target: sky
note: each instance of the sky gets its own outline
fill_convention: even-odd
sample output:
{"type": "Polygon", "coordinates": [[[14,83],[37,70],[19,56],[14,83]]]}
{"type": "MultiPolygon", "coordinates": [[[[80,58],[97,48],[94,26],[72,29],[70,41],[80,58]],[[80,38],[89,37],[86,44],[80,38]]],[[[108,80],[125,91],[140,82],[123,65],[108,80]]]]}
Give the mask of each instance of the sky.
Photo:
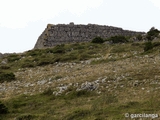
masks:
{"type": "Polygon", "coordinates": [[[120,27],[126,30],[130,30],[146,32],[152,27],[154,27],[160,30],[160,0],[0,0],[0,52],[3,53],[15,53],[13,52],[20,53],[29,50],[33,49],[36,42],[41,33],[42,33],[48,24],[69,24],[70,22],[74,22],[74,24],[86,24],[90,23],[93,24],[106,25],[111,26],[120,27]]]}

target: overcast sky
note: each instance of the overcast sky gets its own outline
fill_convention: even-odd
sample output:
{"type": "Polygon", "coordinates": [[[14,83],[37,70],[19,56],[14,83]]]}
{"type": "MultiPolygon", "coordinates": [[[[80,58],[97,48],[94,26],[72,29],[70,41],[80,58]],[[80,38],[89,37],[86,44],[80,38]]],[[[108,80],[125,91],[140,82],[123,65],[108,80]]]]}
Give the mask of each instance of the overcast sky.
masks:
{"type": "Polygon", "coordinates": [[[138,31],[142,31],[147,32],[150,28],[154,26],[156,28],[160,30],[160,0],[0,0],[0,52],[3,53],[24,52],[33,48],[38,38],[43,31],[46,27],[48,23],[55,24],[68,24],[73,21],[75,24],[88,24],[88,23],[120,27],[124,29],[138,31]]]}

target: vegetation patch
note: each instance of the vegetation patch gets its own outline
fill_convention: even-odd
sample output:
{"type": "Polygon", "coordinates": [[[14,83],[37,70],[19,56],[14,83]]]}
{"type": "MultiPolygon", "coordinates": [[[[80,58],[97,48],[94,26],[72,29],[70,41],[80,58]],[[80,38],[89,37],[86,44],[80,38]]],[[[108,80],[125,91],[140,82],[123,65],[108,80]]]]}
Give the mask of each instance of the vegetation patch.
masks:
{"type": "Polygon", "coordinates": [[[8,56],[7,57],[8,62],[13,62],[18,61],[21,57],[21,56],[15,53],[16,54],[12,54],[8,56]]]}
{"type": "Polygon", "coordinates": [[[76,110],[64,117],[65,120],[81,120],[85,118],[87,117],[85,116],[89,116],[91,112],[92,111],[87,110],[83,110],[79,109],[80,110],[76,110]]]}
{"type": "Polygon", "coordinates": [[[64,98],[67,99],[74,99],[80,97],[88,97],[96,95],[92,90],[92,92],[90,91],[84,90],[76,91],[75,89],[73,90],[67,94],[64,98]]]}
{"type": "Polygon", "coordinates": [[[30,114],[26,114],[18,116],[15,120],[35,120],[35,116],[30,114]]]}
{"type": "Polygon", "coordinates": [[[152,42],[148,41],[150,42],[147,42],[145,43],[144,52],[148,51],[152,49],[153,49],[153,45],[152,42]]]}
{"type": "Polygon", "coordinates": [[[128,42],[128,39],[124,36],[114,36],[108,39],[108,41],[110,41],[112,43],[124,43],[128,42]]]}
{"type": "Polygon", "coordinates": [[[153,40],[156,36],[157,38],[160,32],[159,30],[154,28],[153,26],[147,33],[147,36],[146,36],[149,41],[153,40]]]}
{"type": "Polygon", "coordinates": [[[0,114],[5,114],[9,113],[8,109],[0,100],[0,114]]]}
{"type": "Polygon", "coordinates": [[[0,83],[4,82],[5,81],[9,82],[15,80],[16,79],[14,73],[10,72],[0,72],[0,83]]]}
{"type": "Polygon", "coordinates": [[[97,37],[95,38],[90,42],[95,43],[100,43],[98,44],[104,43],[104,41],[101,37],[97,37]]]}

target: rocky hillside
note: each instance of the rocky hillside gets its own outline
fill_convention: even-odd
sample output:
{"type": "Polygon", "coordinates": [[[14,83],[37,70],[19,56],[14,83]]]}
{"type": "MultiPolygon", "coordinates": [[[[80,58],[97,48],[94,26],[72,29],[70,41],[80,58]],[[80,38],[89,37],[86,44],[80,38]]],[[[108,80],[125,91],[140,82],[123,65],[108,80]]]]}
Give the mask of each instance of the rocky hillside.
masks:
{"type": "MultiPolygon", "coordinates": [[[[151,42],[148,48],[148,42],[143,41],[113,44],[107,43],[80,43],[60,45],[53,48],[31,50],[20,54],[10,54],[2,57],[0,63],[0,99],[6,107],[7,111],[4,115],[0,113],[0,119],[5,120],[45,120],[82,120],[122,120],[127,119],[124,113],[135,114],[153,114],[157,115],[160,114],[160,94],[159,96],[160,88],[159,86],[160,82],[160,39],[158,38],[151,42]]],[[[152,119],[154,115],[147,118],[152,119]]],[[[159,119],[155,116],[155,119],[159,119]]],[[[132,116],[127,116],[131,118],[132,116]]]]}

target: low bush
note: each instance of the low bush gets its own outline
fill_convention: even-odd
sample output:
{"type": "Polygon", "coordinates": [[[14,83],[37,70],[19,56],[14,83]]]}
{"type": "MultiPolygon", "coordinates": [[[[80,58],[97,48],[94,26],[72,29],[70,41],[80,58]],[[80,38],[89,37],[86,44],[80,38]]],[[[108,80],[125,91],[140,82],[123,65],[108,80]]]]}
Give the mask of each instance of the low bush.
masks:
{"type": "Polygon", "coordinates": [[[7,107],[0,101],[0,114],[7,114],[9,112],[7,107]]]}
{"type": "Polygon", "coordinates": [[[95,43],[104,43],[104,41],[101,37],[97,37],[95,38],[90,42],[95,43]]]}
{"type": "Polygon", "coordinates": [[[151,50],[152,48],[153,50],[153,46],[152,42],[147,42],[145,43],[144,52],[151,50]]]}
{"type": "Polygon", "coordinates": [[[20,55],[16,54],[12,54],[7,57],[9,63],[10,62],[14,62],[20,59],[22,57],[20,55]]]}
{"type": "Polygon", "coordinates": [[[51,55],[45,54],[47,55],[43,55],[36,58],[37,59],[36,62],[38,66],[48,65],[49,64],[53,64],[54,62],[54,60],[53,55],[51,55]]]}
{"type": "Polygon", "coordinates": [[[31,60],[27,60],[29,59],[22,61],[21,66],[20,64],[21,68],[31,67],[34,67],[35,65],[35,63],[31,60]]]}
{"type": "Polygon", "coordinates": [[[10,66],[6,65],[2,65],[1,64],[0,69],[7,70],[5,69],[10,69],[10,66]]]}
{"type": "Polygon", "coordinates": [[[14,73],[10,72],[0,72],[0,81],[1,83],[5,81],[9,82],[13,80],[15,80],[15,76],[14,73]]]}
{"type": "Polygon", "coordinates": [[[43,54],[44,53],[44,49],[36,49],[34,50],[30,50],[26,52],[26,55],[29,56],[39,56],[43,54]]]}
{"type": "Polygon", "coordinates": [[[128,42],[127,38],[124,36],[114,36],[110,38],[107,40],[113,43],[124,43],[128,42]]]}
{"type": "Polygon", "coordinates": [[[154,42],[153,44],[153,48],[154,47],[160,46],[160,42],[154,42]]]}
{"type": "Polygon", "coordinates": [[[139,41],[141,41],[143,38],[141,34],[140,34],[136,36],[139,41]]]}
{"type": "Polygon", "coordinates": [[[154,28],[153,26],[147,33],[147,36],[146,36],[148,40],[153,40],[156,36],[157,38],[160,32],[159,30],[154,28]]]}
{"type": "Polygon", "coordinates": [[[76,54],[69,54],[67,55],[63,55],[62,58],[61,56],[59,60],[62,62],[70,61],[78,59],[77,58],[76,54]]]}
{"type": "Polygon", "coordinates": [[[65,46],[64,48],[65,45],[63,43],[62,45],[58,45],[53,48],[51,53],[60,53],[58,54],[62,53],[65,53],[65,46]]]}
{"type": "Polygon", "coordinates": [[[92,57],[90,56],[92,55],[90,55],[86,53],[83,53],[79,55],[78,58],[80,60],[86,60],[92,57]]]}

